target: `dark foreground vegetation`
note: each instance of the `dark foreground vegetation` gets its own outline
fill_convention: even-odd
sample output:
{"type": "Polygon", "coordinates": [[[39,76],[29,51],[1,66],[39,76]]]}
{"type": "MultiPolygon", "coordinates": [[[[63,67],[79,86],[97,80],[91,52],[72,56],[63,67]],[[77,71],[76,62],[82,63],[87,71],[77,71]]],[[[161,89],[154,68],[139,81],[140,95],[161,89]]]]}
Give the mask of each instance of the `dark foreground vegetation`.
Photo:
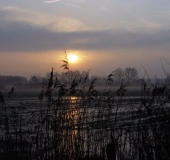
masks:
{"type": "Polygon", "coordinates": [[[62,67],[66,72],[68,78],[64,81],[60,81],[53,73],[53,68],[50,74],[49,79],[47,84],[43,83],[39,97],[39,102],[33,110],[24,106],[12,106],[11,102],[14,92],[14,87],[10,92],[6,101],[1,92],[0,97],[1,104],[0,115],[0,159],[5,160],[93,160],[168,160],[170,156],[170,80],[168,74],[165,82],[158,82],[149,86],[145,83],[145,77],[140,80],[141,86],[140,97],[130,97],[126,96],[128,91],[127,86],[131,79],[122,80],[117,91],[111,93],[113,84],[112,73],[107,77],[104,89],[100,96],[95,87],[95,83],[98,79],[94,79],[87,85],[87,79],[89,75],[89,70],[85,74],[79,77],[74,77],[70,78],[69,72],[69,64],[67,60],[67,55],[65,54],[62,67]]]}

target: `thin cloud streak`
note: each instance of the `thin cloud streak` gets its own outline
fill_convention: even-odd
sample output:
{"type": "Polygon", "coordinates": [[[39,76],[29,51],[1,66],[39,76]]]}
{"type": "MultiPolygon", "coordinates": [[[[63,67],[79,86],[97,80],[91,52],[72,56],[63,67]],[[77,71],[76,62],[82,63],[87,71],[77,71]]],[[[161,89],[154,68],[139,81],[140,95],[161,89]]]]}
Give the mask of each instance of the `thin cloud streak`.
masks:
{"type": "Polygon", "coordinates": [[[26,24],[37,27],[38,28],[42,28],[55,32],[60,32],[58,31],[65,32],[71,32],[76,31],[89,29],[87,28],[90,28],[80,21],[74,18],[68,18],[63,16],[47,14],[42,13],[28,10],[23,9],[15,7],[7,7],[8,10],[0,10],[0,19],[6,22],[13,22],[22,24],[26,24]]]}
{"type": "Polygon", "coordinates": [[[53,1],[50,0],[48,1],[44,1],[44,3],[53,3],[61,1],[59,0],[51,0],[53,1]]]}

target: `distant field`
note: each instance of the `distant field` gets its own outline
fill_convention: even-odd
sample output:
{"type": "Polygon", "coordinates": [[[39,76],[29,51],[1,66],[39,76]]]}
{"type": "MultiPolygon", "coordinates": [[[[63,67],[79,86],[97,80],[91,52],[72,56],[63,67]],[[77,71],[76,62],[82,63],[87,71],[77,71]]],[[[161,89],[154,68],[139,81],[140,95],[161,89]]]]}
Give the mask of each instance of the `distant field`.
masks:
{"type": "MultiPolygon", "coordinates": [[[[13,99],[15,97],[38,97],[40,92],[41,92],[41,88],[37,89],[38,88],[34,89],[20,89],[16,88],[13,95],[13,99]]],[[[141,92],[139,91],[141,91],[141,87],[137,86],[131,86],[126,88],[127,90],[125,94],[125,96],[140,96],[141,92]]],[[[102,95],[104,92],[104,88],[103,86],[101,87],[94,87],[95,90],[97,90],[99,95],[102,95]]],[[[116,96],[116,92],[119,88],[119,86],[115,87],[116,86],[112,87],[111,91],[111,95],[114,96],[116,96]]],[[[7,97],[10,90],[10,88],[2,90],[1,91],[5,98],[6,97],[7,97]]],[[[108,88],[106,88],[105,92],[109,91],[108,90],[108,88]]],[[[84,90],[86,91],[89,89],[87,88],[84,90]]]]}
{"type": "MultiPolygon", "coordinates": [[[[139,86],[131,86],[124,88],[127,89],[126,94],[125,92],[125,96],[140,96],[141,92],[139,91],[141,91],[141,87],[139,86]]],[[[116,95],[116,91],[118,90],[120,86],[115,87],[115,86],[111,88],[111,95],[116,95]]],[[[104,87],[97,87],[93,88],[96,89],[98,91],[100,95],[104,93],[104,87]]],[[[106,88],[105,92],[109,91],[108,90],[108,88],[106,88]]]]}
{"type": "MultiPolygon", "coordinates": [[[[39,93],[40,93],[41,89],[18,89],[16,88],[12,96],[13,98],[18,97],[38,97],[39,93]]],[[[1,91],[3,93],[4,97],[8,97],[8,92],[9,94],[10,89],[6,89],[1,91]]]]}

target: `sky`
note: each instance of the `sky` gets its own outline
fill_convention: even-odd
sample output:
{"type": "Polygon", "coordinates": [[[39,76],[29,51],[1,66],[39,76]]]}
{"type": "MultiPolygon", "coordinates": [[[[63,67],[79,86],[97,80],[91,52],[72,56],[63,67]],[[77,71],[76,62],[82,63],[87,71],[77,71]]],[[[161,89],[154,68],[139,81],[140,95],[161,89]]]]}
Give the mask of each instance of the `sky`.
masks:
{"type": "Polygon", "coordinates": [[[98,75],[105,76],[109,74],[117,68],[133,67],[137,69],[141,78],[144,74],[144,67],[151,77],[165,77],[163,66],[169,73],[170,66],[165,60],[170,61],[170,0],[115,0],[28,0],[0,0],[0,75],[24,76],[28,78],[32,75],[44,76],[48,72],[50,72],[52,67],[58,72],[62,72],[61,66],[64,52],[68,54],[76,54],[79,59],[76,63],[70,63],[70,70],[90,70],[92,75],[98,75]]]}

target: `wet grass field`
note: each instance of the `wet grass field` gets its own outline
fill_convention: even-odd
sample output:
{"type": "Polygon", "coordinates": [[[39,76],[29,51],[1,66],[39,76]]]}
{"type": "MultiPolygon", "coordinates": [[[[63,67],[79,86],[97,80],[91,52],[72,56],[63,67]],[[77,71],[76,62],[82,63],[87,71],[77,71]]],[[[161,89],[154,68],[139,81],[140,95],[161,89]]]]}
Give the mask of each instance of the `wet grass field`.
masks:
{"type": "Polygon", "coordinates": [[[109,159],[109,152],[115,152],[115,155],[111,156],[116,159],[138,159],[155,160],[159,158],[167,159],[169,155],[169,133],[170,114],[168,92],[153,96],[152,94],[148,95],[142,92],[140,87],[134,87],[127,89],[127,93],[123,96],[116,95],[116,91],[120,88],[115,87],[109,95],[101,95],[103,89],[99,88],[99,95],[89,95],[87,90],[83,91],[87,96],[65,95],[59,95],[59,92],[54,91],[49,99],[48,94],[48,87],[45,96],[42,100],[38,98],[41,92],[38,90],[29,90],[17,91],[3,104],[1,104],[0,119],[0,145],[0,155],[1,159],[36,159],[40,160],[45,159],[98,159],[109,159]],[[110,150],[108,146],[112,146],[110,150]]]}

